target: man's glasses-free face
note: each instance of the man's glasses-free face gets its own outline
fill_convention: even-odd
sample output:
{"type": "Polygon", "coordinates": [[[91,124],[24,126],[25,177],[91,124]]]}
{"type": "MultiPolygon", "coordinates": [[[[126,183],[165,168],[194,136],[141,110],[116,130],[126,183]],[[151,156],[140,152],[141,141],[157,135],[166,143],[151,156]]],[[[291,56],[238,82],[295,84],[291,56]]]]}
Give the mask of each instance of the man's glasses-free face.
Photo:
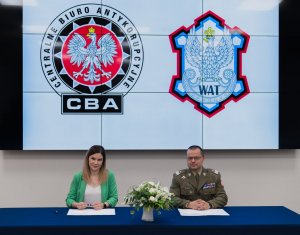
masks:
{"type": "Polygon", "coordinates": [[[195,160],[196,161],[201,159],[203,157],[199,156],[195,156],[197,157],[187,157],[188,161],[190,161],[195,160]]]}

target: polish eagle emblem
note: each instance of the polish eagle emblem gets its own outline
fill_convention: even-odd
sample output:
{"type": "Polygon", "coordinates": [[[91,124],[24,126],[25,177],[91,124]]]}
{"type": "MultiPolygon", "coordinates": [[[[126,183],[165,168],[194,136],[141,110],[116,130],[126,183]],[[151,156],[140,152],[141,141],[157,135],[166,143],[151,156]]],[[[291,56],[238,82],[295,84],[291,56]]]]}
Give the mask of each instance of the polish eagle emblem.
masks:
{"type": "Polygon", "coordinates": [[[224,34],[215,46],[215,31],[210,27],[204,31],[203,43],[196,37],[195,27],[192,27],[187,37],[185,48],[185,59],[191,67],[186,69],[183,75],[182,82],[184,88],[188,95],[194,100],[207,104],[216,104],[219,100],[223,100],[230,96],[234,89],[236,84],[236,75],[233,69],[226,67],[233,62],[234,54],[234,47],[229,29],[224,28],[224,34]],[[195,67],[198,71],[198,77],[196,77],[195,67]],[[224,67],[223,73],[220,77],[220,72],[224,67]],[[208,44],[205,47],[203,44],[204,43],[208,44]],[[208,89],[204,92],[200,91],[202,90],[208,89]]]}
{"type": "Polygon", "coordinates": [[[117,53],[117,46],[111,35],[107,33],[102,36],[97,40],[97,35],[94,28],[90,27],[86,36],[92,41],[88,43],[84,37],[77,33],[73,33],[72,37],[67,46],[68,49],[67,54],[71,57],[70,61],[72,65],[76,65],[81,68],[79,71],[73,71],[73,75],[76,79],[81,75],[85,81],[89,81],[92,83],[97,82],[101,80],[101,76],[105,76],[107,78],[111,78],[111,72],[104,69],[103,66],[112,65],[114,62],[114,58],[117,53]]]}
{"type": "Polygon", "coordinates": [[[173,77],[170,87],[170,93],[183,102],[188,101],[194,105],[194,108],[210,118],[225,108],[225,105],[232,100],[237,101],[248,94],[249,90],[246,76],[242,74],[242,54],[246,53],[248,42],[250,37],[247,34],[237,27],[232,28],[225,24],[225,20],[220,17],[211,11],[209,11],[197,18],[192,25],[187,28],[182,26],[175,31],[170,35],[170,40],[173,52],[177,53],[177,69],[178,73],[173,77]]]}
{"type": "Polygon", "coordinates": [[[190,30],[185,47],[186,52],[185,56],[188,63],[199,70],[199,73],[202,78],[201,81],[219,81],[220,85],[225,86],[227,85],[222,80],[224,80],[219,75],[221,68],[228,66],[232,62],[234,55],[234,48],[230,34],[227,29],[224,30],[224,34],[223,36],[217,45],[214,45],[215,36],[214,35],[215,33],[213,29],[209,27],[205,32],[205,36],[203,40],[208,44],[204,51],[203,47],[204,47],[200,41],[195,35],[195,26],[190,30]]]}

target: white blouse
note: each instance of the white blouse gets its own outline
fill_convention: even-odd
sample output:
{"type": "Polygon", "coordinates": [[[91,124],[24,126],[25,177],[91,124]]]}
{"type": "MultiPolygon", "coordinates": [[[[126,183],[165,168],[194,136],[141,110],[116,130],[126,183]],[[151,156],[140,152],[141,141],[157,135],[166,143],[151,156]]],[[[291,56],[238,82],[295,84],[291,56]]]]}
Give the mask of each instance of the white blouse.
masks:
{"type": "Polygon", "coordinates": [[[92,206],[92,204],[98,201],[98,202],[100,201],[101,203],[101,185],[94,187],[90,185],[87,184],[86,187],[84,198],[84,202],[85,202],[89,205],[87,206],[92,206]]]}

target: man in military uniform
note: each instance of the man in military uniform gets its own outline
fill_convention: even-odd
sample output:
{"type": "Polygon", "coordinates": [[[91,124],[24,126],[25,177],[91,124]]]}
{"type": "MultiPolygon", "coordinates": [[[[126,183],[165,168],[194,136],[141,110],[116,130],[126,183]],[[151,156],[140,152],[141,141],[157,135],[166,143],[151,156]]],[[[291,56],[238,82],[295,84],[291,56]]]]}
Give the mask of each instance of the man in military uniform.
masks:
{"type": "Polygon", "coordinates": [[[228,198],[221,182],[221,176],[219,172],[215,170],[211,169],[207,169],[203,167],[203,163],[205,158],[201,147],[194,145],[189,147],[187,151],[187,161],[188,169],[181,170],[177,172],[173,175],[172,183],[170,188],[170,192],[174,193],[174,201],[177,207],[184,208],[188,208],[198,210],[206,210],[212,208],[219,208],[223,207],[227,204],[228,198]]]}

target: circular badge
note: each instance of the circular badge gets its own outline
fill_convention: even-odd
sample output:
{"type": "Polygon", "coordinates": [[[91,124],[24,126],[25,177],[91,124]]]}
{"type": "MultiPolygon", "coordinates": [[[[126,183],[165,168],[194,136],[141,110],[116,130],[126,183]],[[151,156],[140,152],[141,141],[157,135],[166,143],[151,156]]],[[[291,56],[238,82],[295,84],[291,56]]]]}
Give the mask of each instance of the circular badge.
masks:
{"type": "Polygon", "coordinates": [[[60,95],[64,93],[101,94],[110,92],[111,91],[125,95],[130,91],[137,81],[141,72],[143,63],[143,48],[141,39],[137,30],[130,20],[123,14],[115,9],[105,5],[93,4],[82,4],[84,5],[75,6],[63,12],[53,20],[46,31],[41,46],[41,65],[45,76],[48,82],[55,91],[60,95]]]}

